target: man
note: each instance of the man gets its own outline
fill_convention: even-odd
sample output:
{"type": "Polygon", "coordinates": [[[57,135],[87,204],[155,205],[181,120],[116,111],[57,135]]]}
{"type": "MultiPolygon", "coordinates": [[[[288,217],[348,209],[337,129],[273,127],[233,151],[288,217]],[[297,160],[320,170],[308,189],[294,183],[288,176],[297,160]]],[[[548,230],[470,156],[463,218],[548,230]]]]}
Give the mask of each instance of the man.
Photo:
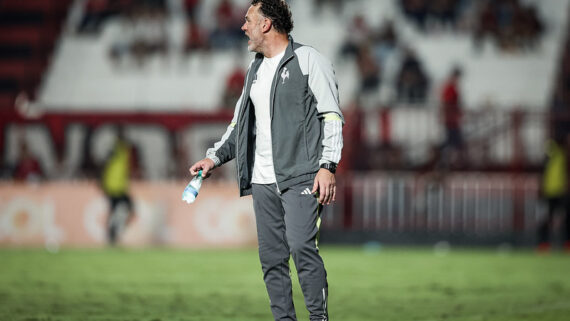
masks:
{"type": "Polygon", "coordinates": [[[568,196],[568,156],[569,136],[560,132],[556,132],[553,139],[549,140],[547,146],[547,158],[543,170],[540,193],[547,204],[547,215],[538,227],[538,252],[547,252],[551,250],[552,230],[557,214],[561,214],[563,218],[565,231],[561,234],[565,237],[564,249],[570,252],[570,200],[568,196]]]}
{"type": "Polygon", "coordinates": [[[109,244],[115,246],[118,240],[121,232],[125,225],[133,219],[134,215],[132,200],[129,194],[129,182],[132,169],[136,174],[138,171],[138,166],[136,166],[136,157],[133,157],[134,151],[131,145],[126,139],[123,126],[117,127],[117,137],[112,150],[104,166],[101,179],[101,186],[109,201],[109,215],[107,221],[107,235],[109,244]]]}
{"type": "Polygon", "coordinates": [[[448,79],[444,85],[441,94],[441,112],[446,132],[446,137],[443,146],[443,152],[446,156],[444,161],[448,163],[446,167],[450,165],[458,166],[463,162],[463,147],[464,143],[461,128],[462,109],[461,108],[461,94],[459,90],[459,82],[462,75],[462,71],[459,67],[455,67],[452,71],[448,79]]]}
{"type": "Polygon", "coordinates": [[[311,320],[328,320],[327,305],[328,289],[324,264],[318,252],[318,236],[321,207],[335,200],[335,171],[341,155],[343,118],[339,107],[338,90],[332,64],[313,48],[296,43],[288,36],[293,26],[287,2],[280,0],[253,0],[247,12],[242,29],[248,38],[248,49],[257,53],[248,70],[242,94],[236,105],[233,119],[220,141],[207,151],[207,157],[191,166],[190,173],[195,176],[202,169],[204,178],[214,168],[236,157],[240,195],[252,194],[256,219],[260,259],[274,320],[297,320],[293,304],[289,260],[292,255],[311,320]]]}

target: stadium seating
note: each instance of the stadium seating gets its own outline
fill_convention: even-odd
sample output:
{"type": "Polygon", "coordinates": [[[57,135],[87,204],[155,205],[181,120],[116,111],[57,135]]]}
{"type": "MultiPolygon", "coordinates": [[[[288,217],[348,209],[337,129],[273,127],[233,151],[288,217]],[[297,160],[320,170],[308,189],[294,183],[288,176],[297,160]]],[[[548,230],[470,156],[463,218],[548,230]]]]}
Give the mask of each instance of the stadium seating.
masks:
{"type": "MultiPolygon", "coordinates": [[[[542,1],[537,3],[541,15],[547,23],[547,31],[537,52],[524,54],[502,53],[488,44],[478,54],[473,50],[470,34],[450,32],[427,34],[422,33],[403,17],[393,1],[362,0],[351,2],[339,17],[336,13],[325,11],[316,18],[311,18],[312,11],[310,2],[296,1],[292,3],[292,9],[297,22],[292,36],[299,42],[311,44],[333,60],[337,68],[342,100],[345,104],[354,98],[357,74],[352,62],[339,61],[336,57],[345,33],[346,26],[354,13],[362,12],[373,26],[379,25],[389,17],[396,24],[403,43],[414,48],[424,63],[432,82],[431,103],[435,102],[439,86],[454,64],[461,64],[465,70],[464,85],[465,101],[467,106],[475,109],[490,103],[506,107],[519,106],[536,110],[541,108],[549,101],[553,76],[555,71],[561,43],[562,32],[566,17],[568,1],[542,1]],[[530,71],[534,76],[526,77],[530,71]]],[[[119,22],[110,20],[105,27],[101,36],[94,39],[79,38],[70,34],[62,38],[62,47],[55,58],[54,69],[47,77],[46,90],[43,97],[48,105],[58,105],[67,91],[60,88],[71,72],[80,68],[84,73],[84,77],[66,85],[67,89],[76,92],[80,100],[67,105],[88,106],[98,105],[107,109],[119,106],[146,106],[150,108],[179,110],[180,106],[202,110],[211,110],[219,106],[222,89],[222,81],[230,72],[235,63],[246,66],[250,56],[241,51],[238,59],[230,52],[213,52],[205,56],[198,55],[184,59],[180,65],[175,57],[167,64],[155,58],[144,70],[144,77],[139,77],[136,70],[120,70],[121,77],[117,77],[118,70],[109,62],[107,55],[119,22]],[[115,88],[123,88],[128,80],[133,86],[124,88],[127,93],[135,89],[134,95],[117,95],[115,88]],[[201,95],[194,95],[194,85],[201,95]],[[82,62],[77,60],[86,56],[90,57],[82,62]]],[[[169,23],[170,30],[184,21],[184,17],[174,15],[169,23]]],[[[170,32],[171,43],[179,43],[181,35],[170,32]]],[[[209,17],[208,7],[202,11],[201,17],[209,17]]]]}
{"type": "MultiPolygon", "coordinates": [[[[292,1],[292,8],[295,21],[293,36],[297,41],[313,45],[333,61],[337,73],[342,108],[346,110],[358,96],[359,78],[356,63],[352,60],[339,58],[339,49],[346,36],[348,23],[357,12],[363,14],[374,29],[389,19],[395,23],[401,44],[413,47],[423,64],[432,83],[428,100],[420,105],[408,106],[380,96],[368,108],[364,124],[364,144],[376,148],[388,142],[403,150],[406,164],[418,165],[426,161],[431,149],[442,142],[444,134],[438,114],[439,92],[443,80],[456,63],[463,67],[462,91],[466,112],[464,132],[470,144],[491,155],[491,160],[511,164],[519,137],[524,147],[524,158],[535,164],[540,164],[547,125],[544,116],[549,104],[568,16],[569,0],[555,0],[535,1],[547,30],[537,50],[523,53],[501,52],[488,43],[479,52],[473,49],[470,33],[461,31],[422,32],[403,16],[395,1],[354,0],[340,13],[326,9],[316,16],[311,1],[292,1]],[[523,110],[524,118],[517,118],[515,110],[523,110]]],[[[60,113],[85,112],[94,114],[119,111],[126,114],[174,112],[211,115],[219,112],[226,78],[236,66],[246,66],[252,56],[243,50],[216,50],[184,56],[178,53],[184,37],[185,16],[179,12],[171,12],[167,23],[169,42],[174,46],[167,57],[152,57],[142,69],[131,62],[116,66],[109,58],[110,49],[121,32],[121,22],[114,18],[107,20],[99,35],[83,35],[75,31],[72,19],[67,20],[68,29],[63,33],[43,80],[37,102],[48,112],[60,113]]],[[[23,12],[40,22],[11,23],[11,27],[1,26],[0,46],[10,46],[11,50],[27,50],[31,59],[0,59],[0,102],[10,102],[20,90],[37,86],[42,71],[46,68],[46,56],[54,42],[52,38],[56,33],[38,32],[39,26],[57,18],[65,11],[59,1],[47,1],[53,5],[57,2],[57,10],[44,4],[33,7],[35,0],[25,4],[14,4],[12,0],[4,2],[1,14],[23,12]]],[[[208,1],[203,4],[199,17],[205,27],[212,28],[208,23],[214,12],[215,1],[208,1]]],[[[236,1],[241,8],[248,1],[236,1]]],[[[382,87],[390,76],[384,75],[382,87]]],[[[85,2],[75,1],[75,8],[85,2]]],[[[395,71],[384,70],[385,75],[395,71]]]]}
{"type": "Polygon", "coordinates": [[[67,8],[71,0],[29,0],[25,1],[13,0],[5,0],[0,2],[0,84],[0,109],[10,110],[14,103],[14,98],[19,92],[24,91],[33,95],[40,82],[43,71],[47,65],[48,57],[54,46],[60,25],[64,18],[67,8]]]}

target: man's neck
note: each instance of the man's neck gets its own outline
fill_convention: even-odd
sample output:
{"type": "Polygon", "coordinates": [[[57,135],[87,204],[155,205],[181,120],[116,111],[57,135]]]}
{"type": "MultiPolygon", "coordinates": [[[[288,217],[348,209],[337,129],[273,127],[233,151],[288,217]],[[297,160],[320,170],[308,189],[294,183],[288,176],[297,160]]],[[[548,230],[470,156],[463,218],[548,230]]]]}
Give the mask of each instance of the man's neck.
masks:
{"type": "Polygon", "coordinates": [[[266,42],[268,44],[263,53],[264,57],[271,58],[281,53],[285,50],[289,43],[289,39],[287,35],[282,34],[276,33],[267,36],[269,37],[266,42]]]}

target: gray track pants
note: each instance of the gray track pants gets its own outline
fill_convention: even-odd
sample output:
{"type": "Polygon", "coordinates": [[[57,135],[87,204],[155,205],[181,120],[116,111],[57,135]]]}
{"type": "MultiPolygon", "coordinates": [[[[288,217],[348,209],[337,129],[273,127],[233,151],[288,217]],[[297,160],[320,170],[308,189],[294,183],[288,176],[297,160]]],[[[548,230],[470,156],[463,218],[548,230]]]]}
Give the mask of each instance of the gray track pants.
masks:
{"type": "Polygon", "coordinates": [[[280,195],[275,184],[262,185],[254,183],[252,190],[259,245],[259,255],[264,275],[264,279],[271,303],[271,309],[275,320],[297,320],[292,297],[292,290],[289,265],[289,258],[291,254],[296,267],[306,306],[309,312],[311,321],[328,321],[327,307],[328,291],[325,268],[317,246],[319,215],[320,206],[314,195],[308,193],[312,188],[313,184],[312,180],[288,189],[280,195]]]}

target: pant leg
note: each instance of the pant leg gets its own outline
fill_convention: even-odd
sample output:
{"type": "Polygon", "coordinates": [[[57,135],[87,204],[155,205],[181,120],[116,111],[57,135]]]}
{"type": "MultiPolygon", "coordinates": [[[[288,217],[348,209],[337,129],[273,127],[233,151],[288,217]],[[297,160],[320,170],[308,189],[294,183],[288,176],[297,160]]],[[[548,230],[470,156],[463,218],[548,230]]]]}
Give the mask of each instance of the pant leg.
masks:
{"type": "Polygon", "coordinates": [[[252,189],[253,203],[256,220],[259,248],[259,255],[266,286],[270,300],[271,309],[275,320],[297,320],[294,307],[292,295],[292,288],[290,275],[289,260],[290,255],[285,232],[284,213],[280,198],[275,184],[261,185],[263,184],[253,184],[252,189]]]}
{"type": "Polygon", "coordinates": [[[564,227],[565,237],[564,235],[565,246],[570,246],[570,196],[566,196],[564,200],[564,227]]]}
{"type": "Polygon", "coordinates": [[[547,243],[551,242],[551,228],[554,217],[555,212],[559,205],[561,201],[557,198],[548,198],[547,201],[548,212],[546,217],[544,219],[540,224],[538,230],[539,244],[547,243]]]}
{"type": "Polygon", "coordinates": [[[119,203],[118,197],[108,196],[109,204],[109,211],[107,219],[107,237],[109,245],[115,245],[117,241],[118,237],[118,225],[116,222],[117,220],[116,209],[119,203]]]}
{"type": "Polygon", "coordinates": [[[313,185],[312,180],[287,189],[281,196],[285,213],[286,235],[290,250],[297,269],[299,280],[305,299],[305,303],[310,315],[310,320],[324,321],[328,320],[327,302],[328,296],[328,287],[327,283],[326,272],[323,261],[318,251],[318,237],[320,220],[319,213],[321,206],[314,195],[309,193],[313,185]]]}

